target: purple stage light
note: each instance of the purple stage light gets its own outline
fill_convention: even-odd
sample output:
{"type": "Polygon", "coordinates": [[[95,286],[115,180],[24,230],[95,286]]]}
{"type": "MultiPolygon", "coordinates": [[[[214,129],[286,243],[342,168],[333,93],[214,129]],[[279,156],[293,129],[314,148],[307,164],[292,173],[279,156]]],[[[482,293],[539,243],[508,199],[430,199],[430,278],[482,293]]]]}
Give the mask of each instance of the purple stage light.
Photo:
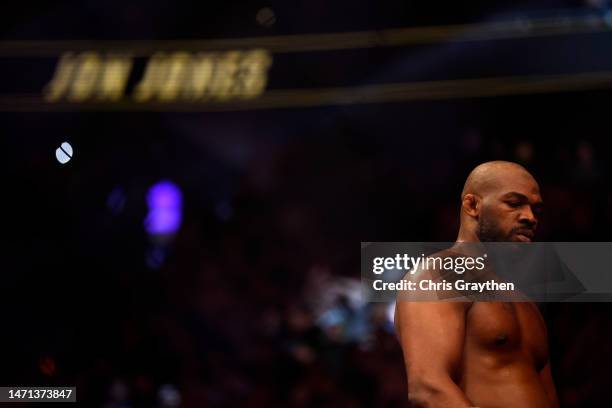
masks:
{"type": "Polygon", "coordinates": [[[147,202],[149,211],[144,224],[148,233],[154,235],[160,235],[171,234],[177,231],[181,225],[182,217],[182,194],[178,186],[169,181],[161,181],[151,187],[147,195],[147,202]]]}

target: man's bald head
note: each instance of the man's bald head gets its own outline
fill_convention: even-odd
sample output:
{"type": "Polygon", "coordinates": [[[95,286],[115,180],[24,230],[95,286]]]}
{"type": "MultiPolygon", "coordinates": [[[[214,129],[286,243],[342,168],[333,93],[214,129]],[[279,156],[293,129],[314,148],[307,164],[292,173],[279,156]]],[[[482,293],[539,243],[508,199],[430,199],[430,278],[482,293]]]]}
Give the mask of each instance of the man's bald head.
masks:
{"type": "Polygon", "coordinates": [[[477,239],[481,241],[522,241],[531,240],[535,231],[542,202],[538,184],[532,175],[522,166],[516,163],[504,161],[490,161],[477,166],[469,175],[465,183],[462,194],[461,230],[460,235],[465,235],[467,240],[477,239]]]}
{"type": "Polygon", "coordinates": [[[461,196],[462,200],[467,193],[483,196],[505,185],[509,180],[519,178],[527,179],[531,181],[536,185],[537,183],[531,174],[522,166],[516,163],[507,161],[489,161],[479,165],[471,171],[466,180],[461,196]]]}

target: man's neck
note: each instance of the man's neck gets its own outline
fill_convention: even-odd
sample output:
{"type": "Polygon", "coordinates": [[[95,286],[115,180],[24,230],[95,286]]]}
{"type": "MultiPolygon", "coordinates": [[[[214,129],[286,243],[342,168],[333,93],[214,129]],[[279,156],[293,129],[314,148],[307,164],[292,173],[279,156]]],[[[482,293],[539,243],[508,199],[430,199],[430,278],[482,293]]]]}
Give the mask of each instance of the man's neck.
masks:
{"type": "Polygon", "coordinates": [[[459,230],[458,236],[456,240],[456,242],[461,243],[465,242],[468,243],[475,243],[480,242],[480,240],[477,235],[475,231],[471,230],[468,229],[463,226],[461,226],[459,230]]]}

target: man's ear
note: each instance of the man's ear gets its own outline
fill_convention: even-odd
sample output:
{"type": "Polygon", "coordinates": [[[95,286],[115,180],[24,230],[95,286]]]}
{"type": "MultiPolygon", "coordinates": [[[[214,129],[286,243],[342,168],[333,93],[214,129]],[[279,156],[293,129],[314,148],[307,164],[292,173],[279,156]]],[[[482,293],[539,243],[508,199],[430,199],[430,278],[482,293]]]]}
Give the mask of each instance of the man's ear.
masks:
{"type": "Polygon", "coordinates": [[[480,213],[482,203],[480,197],[470,193],[468,193],[463,197],[462,204],[462,209],[465,213],[474,218],[478,218],[480,213]]]}

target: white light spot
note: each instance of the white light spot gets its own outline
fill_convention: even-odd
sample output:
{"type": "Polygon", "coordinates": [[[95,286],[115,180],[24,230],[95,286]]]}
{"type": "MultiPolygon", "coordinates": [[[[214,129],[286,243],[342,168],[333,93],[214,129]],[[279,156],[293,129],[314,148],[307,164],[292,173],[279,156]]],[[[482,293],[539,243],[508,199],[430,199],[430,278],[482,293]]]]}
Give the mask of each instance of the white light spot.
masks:
{"type": "Polygon", "coordinates": [[[58,162],[62,164],[66,164],[69,160],[70,161],[73,155],[73,149],[71,145],[67,142],[63,142],[59,148],[57,148],[55,152],[58,162]]]}

